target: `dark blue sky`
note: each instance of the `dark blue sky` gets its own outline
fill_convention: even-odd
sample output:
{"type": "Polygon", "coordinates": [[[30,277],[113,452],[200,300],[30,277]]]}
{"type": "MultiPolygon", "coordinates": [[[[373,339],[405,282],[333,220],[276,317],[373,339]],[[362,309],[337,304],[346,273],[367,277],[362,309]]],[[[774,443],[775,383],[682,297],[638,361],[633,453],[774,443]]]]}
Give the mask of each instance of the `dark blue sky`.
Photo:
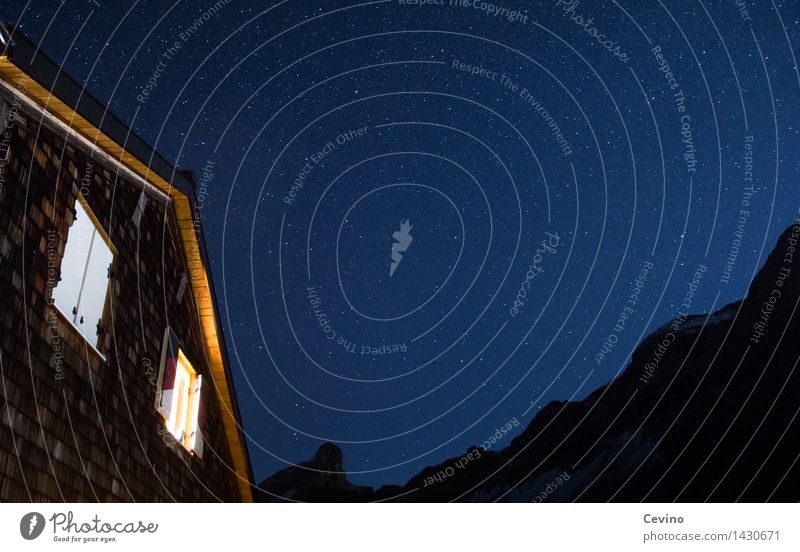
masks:
{"type": "Polygon", "coordinates": [[[3,18],[21,22],[22,29],[160,151],[183,167],[214,167],[201,207],[256,479],[311,456],[324,440],[342,445],[351,481],[364,484],[401,483],[420,469],[482,442],[513,418],[521,430],[547,401],[581,398],[616,375],[643,336],[678,315],[697,265],[707,267],[689,311],[706,313],[741,297],[780,233],[798,215],[798,139],[800,78],[790,45],[800,43],[800,5],[794,2],[746,1],[747,17],[731,2],[583,2],[572,7],[556,1],[413,6],[398,2],[238,2],[129,2],[89,2],[4,2],[3,18]],[[412,239],[391,277],[393,235],[407,219],[412,239]]]}

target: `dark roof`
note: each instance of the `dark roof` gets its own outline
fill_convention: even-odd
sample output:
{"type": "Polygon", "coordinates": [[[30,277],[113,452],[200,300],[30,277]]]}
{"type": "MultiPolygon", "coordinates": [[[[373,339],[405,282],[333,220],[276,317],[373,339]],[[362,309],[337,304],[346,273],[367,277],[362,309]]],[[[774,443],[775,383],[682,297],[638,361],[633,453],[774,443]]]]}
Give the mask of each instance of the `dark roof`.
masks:
{"type": "Polygon", "coordinates": [[[104,104],[87,91],[84,86],[64,72],[60,66],[45,54],[12,23],[0,22],[0,40],[3,44],[3,53],[12,63],[85,119],[124,148],[136,158],[194,202],[195,196],[193,182],[178,170],[132,130],[104,104]]]}

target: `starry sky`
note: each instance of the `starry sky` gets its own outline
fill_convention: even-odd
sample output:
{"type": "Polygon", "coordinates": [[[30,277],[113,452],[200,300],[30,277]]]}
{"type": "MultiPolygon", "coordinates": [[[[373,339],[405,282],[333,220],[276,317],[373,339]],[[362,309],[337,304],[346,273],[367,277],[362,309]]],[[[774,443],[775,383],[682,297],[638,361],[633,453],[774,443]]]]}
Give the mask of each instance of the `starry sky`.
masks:
{"type": "Polygon", "coordinates": [[[351,481],[368,486],[404,482],[423,467],[462,453],[514,419],[517,433],[551,400],[580,399],[621,372],[642,337],[679,315],[699,264],[705,271],[687,310],[692,313],[710,312],[742,297],[780,232],[798,216],[800,81],[794,47],[800,43],[800,3],[768,0],[712,1],[441,1],[427,6],[393,0],[162,2],[63,1],[30,3],[6,0],[0,18],[19,22],[27,35],[170,160],[208,174],[199,199],[255,480],[310,457],[325,440],[340,444],[351,481]]]}

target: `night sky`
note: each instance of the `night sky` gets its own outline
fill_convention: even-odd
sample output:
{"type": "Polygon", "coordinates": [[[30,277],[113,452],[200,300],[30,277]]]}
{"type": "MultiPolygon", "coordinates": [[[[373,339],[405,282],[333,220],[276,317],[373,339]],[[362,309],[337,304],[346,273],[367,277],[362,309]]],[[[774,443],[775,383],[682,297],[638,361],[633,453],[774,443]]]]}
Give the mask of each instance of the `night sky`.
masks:
{"type": "Polygon", "coordinates": [[[360,484],[404,483],[414,473],[483,442],[511,419],[518,434],[548,401],[582,398],[623,370],[635,346],[651,331],[678,316],[698,264],[706,268],[688,312],[710,312],[742,297],[782,230],[798,216],[800,75],[791,46],[800,44],[800,3],[763,1],[577,2],[468,1],[419,6],[397,0],[244,2],[94,2],[4,2],[0,17],[14,21],[46,52],[168,158],[207,177],[199,198],[222,317],[256,481],[311,456],[325,440],[340,444],[351,481],[360,484]]]}

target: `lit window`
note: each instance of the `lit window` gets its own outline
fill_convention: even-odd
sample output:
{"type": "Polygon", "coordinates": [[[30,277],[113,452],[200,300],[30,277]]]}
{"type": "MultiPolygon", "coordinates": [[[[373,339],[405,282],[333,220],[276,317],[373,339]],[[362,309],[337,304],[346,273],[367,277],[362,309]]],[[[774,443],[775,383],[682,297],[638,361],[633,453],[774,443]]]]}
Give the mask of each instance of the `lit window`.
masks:
{"type": "Polygon", "coordinates": [[[75,205],[76,215],[68,234],[61,265],[61,277],[52,294],[55,304],[93,347],[97,347],[98,337],[98,328],[105,308],[109,284],[110,266],[115,256],[107,236],[82,201],[78,200],[75,205]]]}
{"type": "Polygon", "coordinates": [[[203,449],[202,426],[204,415],[201,398],[202,376],[198,374],[179,346],[178,340],[172,331],[168,329],[165,336],[165,344],[159,380],[156,408],[164,419],[167,431],[186,449],[201,457],[203,449]]]}

